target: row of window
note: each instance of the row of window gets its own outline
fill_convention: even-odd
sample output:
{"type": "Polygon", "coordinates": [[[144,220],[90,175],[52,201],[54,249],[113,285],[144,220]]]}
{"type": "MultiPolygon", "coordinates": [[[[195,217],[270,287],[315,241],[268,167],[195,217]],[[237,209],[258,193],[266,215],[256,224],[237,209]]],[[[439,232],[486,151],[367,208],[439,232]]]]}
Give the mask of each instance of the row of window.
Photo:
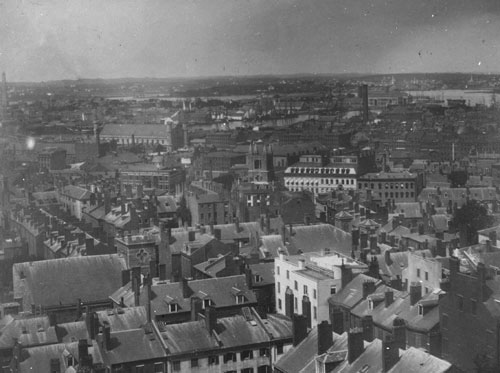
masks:
{"type": "MultiPolygon", "coordinates": [[[[237,357],[237,353],[233,352],[229,352],[224,354],[220,360],[220,355],[214,355],[208,356],[207,361],[208,365],[219,365],[221,360],[223,361],[224,364],[236,362],[238,361],[237,357]]],[[[239,353],[240,357],[240,361],[250,360],[254,358],[254,350],[244,350],[239,353]]],[[[202,358],[192,358],[190,362],[190,368],[199,368],[202,364],[202,358]]],[[[259,357],[270,357],[270,352],[269,348],[265,347],[259,349],[259,357]]],[[[178,361],[173,361],[172,366],[173,371],[181,371],[181,360],[176,360],[178,361]]],[[[277,354],[279,355],[283,354],[283,344],[277,344],[277,354]]],[[[253,368],[248,368],[252,371],[253,373],[253,368]]],[[[263,367],[259,367],[259,370],[263,367]]]]}
{"type": "Polygon", "coordinates": [[[408,182],[404,183],[380,183],[374,184],[376,183],[370,183],[366,182],[362,183],[360,181],[359,185],[359,189],[364,189],[362,188],[374,190],[376,185],[378,186],[378,189],[414,189],[414,184],[413,182],[409,183],[408,182]]]}
{"type": "Polygon", "coordinates": [[[326,168],[304,167],[292,167],[290,170],[291,173],[304,174],[349,174],[351,173],[351,169],[347,168],[326,168]]]}
{"type": "Polygon", "coordinates": [[[303,181],[285,180],[285,185],[288,186],[295,186],[293,185],[302,186],[318,186],[323,184],[336,185],[354,185],[355,181],[354,179],[320,179],[322,180],[308,181],[303,181]]]}

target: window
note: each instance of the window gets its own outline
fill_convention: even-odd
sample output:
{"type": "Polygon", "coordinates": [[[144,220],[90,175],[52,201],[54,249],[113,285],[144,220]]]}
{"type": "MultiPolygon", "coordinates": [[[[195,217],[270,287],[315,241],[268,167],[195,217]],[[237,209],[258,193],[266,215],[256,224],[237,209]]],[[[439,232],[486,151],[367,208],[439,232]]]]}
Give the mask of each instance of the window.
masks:
{"type": "Polygon", "coordinates": [[[163,373],[165,372],[164,365],[163,363],[159,362],[160,363],[155,363],[154,366],[154,372],[157,373],[163,373]]]}
{"type": "Polygon", "coordinates": [[[236,299],[236,303],[238,304],[242,304],[245,303],[246,299],[244,295],[237,295],[236,299]]]}
{"type": "Polygon", "coordinates": [[[461,311],[463,311],[463,296],[461,295],[457,295],[457,308],[461,311]]]}
{"type": "Polygon", "coordinates": [[[317,290],[315,289],[313,289],[313,298],[316,299],[317,297],[317,290]]]}
{"type": "Polygon", "coordinates": [[[416,275],[419,279],[420,277],[420,270],[421,269],[417,268],[417,273],[416,275]]]}
{"type": "Polygon", "coordinates": [[[477,313],[477,301],[475,299],[471,299],[471,313],[474,315],[478,314],[477,313]]]}
{"type": "Polygon", "coordinates": [[[330,292],[331,295],[336,294],[336,286],[332,286],[331,285],[330,292]]]}
{"type": "Polygon", "coordinates": [[[169,304],[169,312],[177,312],[178,310],[178,306],[176,305],[178,304],[173,303],[169,304]]]}
{"type": "Polygon", "coordinates": [[[277,275],[280,275],[280,267],[278,266],[276,267],[277,275]]]}
{"type": "Polygon", "coordinates": [[[297,290],[298,290],[298,282],[296,281],[294,281],[294,289],[297,290]]]}
{"type": "Polygon", "coordinates": [[[286,273],[286,278],[289,279],[289,270],[287,270],[286,273]]]}
{"type": "Polygon", "coordinates": [[[313,308],[313,316],[314,320],[317,320],[317,308],[315,305],[313,308]]]}
{"type": "Polygon", "coordinates": [[[200,366],[199,365],[199,363],[197,358],[192,358],[191,361],[191,366],[192,368],[200,366]]]}
{"type": "Polygon", "coordinates": [[[428,281],[429,279],[429,274],[426,270],[425,272],[425,280],[428,281]]]}
{"type": "Polygon", "coordinates": [[[241,373],[253,373],[254,371],[254,369],[252,368],[245,368],[241,370],[241,373]]]}
{"type": "Polygon", "coordinates": [[[217,355],[212,355],[208,357],[208,364],[211,365],[218,365],[219,363],[219,356],[217,355]]]}
{"type": "Polygon", "coordinates": [[[259,283],[263,281],[262,275],[261,277],[259,274],[256,274],[254,277],[254,281],[257,283],[259,283]]]}
{"type": "MultiPolygon", "coordinates": [[[[135,367],[135,371],[138,373],[143,373],[145,372],[145,368],[144,365],[138,365],[135,367]]],[[[179,364],[179,369],[177,370],[180,370],[180,366],[179,364]]],[[[179,363],[180,365],[180,362],[179,363]]]]}
{"type": "Polygon", "coordinates": [[[307,285],[304,285],[303,287],[303,291],[306,296],[308,293],[308,289],[307,285]]]}
{"type": "Polygon", "coordinates": [[[203,308],[205,308],[211,305],[212,304],[211,299],[204,299],[203,302],[203,308]]]}
{"type": "Polygon", "coordinates": [[[173,361],[173,371],[180,371],[181,369],[181,361],[173,361]]]}
{"type": "Polygon", "coordinates": [[[277,292],[279,295],[281,291],[280,288],[281,290],[280,282],[278,282],[277,285],[277,292]]]}
{"type": "Polygon", "coordinates": [[[283,354],[283,345],[282,343],[278,343],[276,347],[277,347],[277,354],[279,355],[283,354]]]}
{"type": "Polygon", "coordinates": [[[278,299],[278,309],[280,309],[281,311],[282,307],[282,300],[280,299],[278,299]]]}
{"type": "Polygon", "coordinates": [[[232,352],[229,352],[225,354],[223,358],[224,363],[232,362],[236,362],[237,360],[236,353],[232,352]]]}
{"type": "Polygon", "coordinates": [[[294,297],[294,307],[297,311],[298,307],[298,301],[297,297],[294,297]]]}
{"type": "Polygon", "coordinates": [[[241,361],[253,359],[253,350],[245,350],[240,353],[240,357],[241,361]]]}
{"type": "Polygon", "coordinates": [[[269,356],[269,349],[267,348],[260,348],[259,352],[259,356],[263,357],[264,356],[269,356]]]}

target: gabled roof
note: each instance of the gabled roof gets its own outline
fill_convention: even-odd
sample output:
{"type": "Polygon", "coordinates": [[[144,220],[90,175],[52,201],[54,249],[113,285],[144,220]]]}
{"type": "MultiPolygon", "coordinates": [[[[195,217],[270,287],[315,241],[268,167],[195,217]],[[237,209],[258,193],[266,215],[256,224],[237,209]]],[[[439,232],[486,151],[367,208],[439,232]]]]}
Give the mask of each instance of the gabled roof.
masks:
{"type": "Polygon", "coordinates": [[[403,214],[405,218],[410,219],[421,218],[423,217],[422,212],[421,206],[419,202],[400,202],[395,204],[396,205],[395,214],[403,214]]]}
{"type": "MultiPolygon", "coordinates": [[[[255,294],[247,287],[245,275],[232,276],[206,279],[189,281],[188,284],[190,291],[190,296],[184,299],[181,284],[182,283],[173,283],[153,284],[151,305],[153,314],[157,316],[170,313],[169,305],[174,302],[179,308],[178,312],[190,312],[191,308],[191,297],[194,296],[204,299],[210,299],[213,306],[217,308],[230,306],[238,304],[236,298],[233,288],[238,289],[241,295],[245,297],[245,304],[251,305],[256,302],[255,294]]],[[[132,290],[131,282],[116,291],[109,297],[118,304],[123,296],[125,306],[134,306],[134,294],[132,290]]],[[[147,302],[147,295],[145,290],[141,287],[140,296],[140,304],[144,306],[147,302]]]]}
{"type": "Polygon", "coordinates": [[[109,136],[112,137],[120,137],[127,136],[131,137],[133,134],[136,138],[149,137],[155,138],[159,137],[163,138],[167,136],[167,132],[168,126],[164,125],[156,124],[105,124],[102,129],[100,136],[105,137],[109,136]]]}
{"type": "MultiPolygon", "coordinates": [[[[73,342],[69,343],[63,343],[34,347],[25,349],[21,352],[22,360],[19,365],[19,373],[29,373],[41,371],[50,371],[51,363],[51,359],[56,359],[60,362],[59,366],[62,372],[65,368],[62,357],[65,352],[71,354],[78,362],[80,359],[78,346],[78,342],[73,342]]],[[[96,343],[94,340],[88,350],[89,354],[93,356],[93,363],[102,363],[102,358],[96,343]]]]}
{"type": "MultiPolygon", "coordinates": [[[[295,347],[289,350],[283,355],[279,359],[274,366],[281,372],[288,373],[296,372],[305,373],[315,373],[316,371],[315,361],[317,356],[318,348],[318,338],[317,327],[315,327],[302,342],[295,347]]],[[[347,349],[347,333],[340,335],[333,333],[333,344],[329,349],[327,353],[332,353],[347,349]]]]}
{"type": "Polygon", "coordinates": [[[72,185],[67,185],[61,190],[61,194],[75,200],[84,201],[88,200],[90,198],[91,192],[87,189],[72,185]]]}
{"type": "Polygon", "coordinates": [[[159,323],[161,334],[169,352],[175,355],[219,348],[218,340],[220,341],[223,348],[236,348],[278,340],[288,339],[292,337],[292,324],[289,318],[278,315],[273,315],[265,320],[260,318],[256,312],[252,309],[250,313],[252,317],[251,321],[247,320],[244,316],[240,315],[218,318],[215,333],[218,335],[217,340],[207,329],[204,321],[196,321],[167,325],[159,323]]]}
{"type": "Polygon", "coordinates": [[[18,263],[13,265],[14,293],[17,298],[23,298],[30,304],[46,306],[65,304],[75,304],[79,298],[86,302],[108,299],[109,295],[121,286],[121,271],[127,268],[125,260],[116,254],[108,255],[83,256],[32,262],[18,263]]]}
{"type": "Polygon", "coordinates": [[[433,225],[436,230],[440,232],[443,232],[448,230],[448,223],[450,219],[445,215],[439,214],[435,214],[437,215],[432,215],[431,218],[433,225]]]}
{"type": "Polygon", "coordinates": [[[264,257],[268,257],[266,253],[269,253],[269,256],[275,258],[279,256],[279,251],[287,251],[286,247],[283,243],[282,236],[280,235],[266,235],[261,237],[261,245],[260,250],[263,254],[264,257]]]}
{"type": "Polygon", "coordinates": [[[371,277],[363,274],[359,274],[343,288],[337,293],[331,296],[329,300],[330,304],[344,307],[350,309],[354,307],[363,300],[363,283],[369,281],[375,283],[375,286],[378,287],[382,284],[382,282],[371,277]]]}
{"type": "Polygon", "coordinates": [[[112,331],[120,331],[133,329],[137,329],[143,326],[147,323],[147,318],[146,309],[142,306],[137,307],[115,308],[113,310],[109,310],[97,311],[98,318],[102,324],[105,322],[109,323],[112,331]]]}

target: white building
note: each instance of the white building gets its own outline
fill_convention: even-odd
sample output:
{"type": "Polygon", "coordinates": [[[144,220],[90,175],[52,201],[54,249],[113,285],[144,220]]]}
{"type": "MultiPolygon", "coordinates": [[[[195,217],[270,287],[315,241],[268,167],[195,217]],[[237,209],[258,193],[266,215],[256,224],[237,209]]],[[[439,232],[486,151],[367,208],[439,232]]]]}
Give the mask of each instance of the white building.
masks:
{"type": "Polygon", "coordinates": [[[366,265],[343,255],[335,253],[331,254],[327,251],[321,253],[312,253],[290,256],[280,255],[275,261],[275,294],[278,313],[290,316],[294,313],[307,315],[307,309],[303,308],[308,304],[304,300],[308,299],[310,303],[311,327],[313,328],[319,323],[325,320],[330,321],[328,298],[342,288],[342,265],[353,270],[366,270],[366,265]],[[287,291],[293,298],[293,307],[290,300],[290,309],[287,310],[287,291]]]}
{"type": "Polygon", "coordinates": [[[320,155],[302,155],[298,163],[286,168],[284,178],[285,187],[291,191],[309,191],[315,195],[322,193],[329,193],[335,190],[343,189],[344,190],[357,190],[357,158],[344,156],[334,158],[342,158],[340,159],[332,159],[328,164],[320,155]]]}

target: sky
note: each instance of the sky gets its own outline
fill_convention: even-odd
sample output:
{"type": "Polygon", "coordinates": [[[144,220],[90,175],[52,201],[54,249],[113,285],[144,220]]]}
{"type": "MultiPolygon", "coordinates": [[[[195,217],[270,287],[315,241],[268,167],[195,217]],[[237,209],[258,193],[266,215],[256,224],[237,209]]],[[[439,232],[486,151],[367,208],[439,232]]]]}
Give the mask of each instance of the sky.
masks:
{"type": "Polygon", "coordinates": [[[63,79],[141,77],[187,77],[233,75],[323,73],[473,72],[478,73],[500,72],[500,0],[32,0],[0,0],[0,70],[5,71],[9,81],[43,81],[63,79]]]}

